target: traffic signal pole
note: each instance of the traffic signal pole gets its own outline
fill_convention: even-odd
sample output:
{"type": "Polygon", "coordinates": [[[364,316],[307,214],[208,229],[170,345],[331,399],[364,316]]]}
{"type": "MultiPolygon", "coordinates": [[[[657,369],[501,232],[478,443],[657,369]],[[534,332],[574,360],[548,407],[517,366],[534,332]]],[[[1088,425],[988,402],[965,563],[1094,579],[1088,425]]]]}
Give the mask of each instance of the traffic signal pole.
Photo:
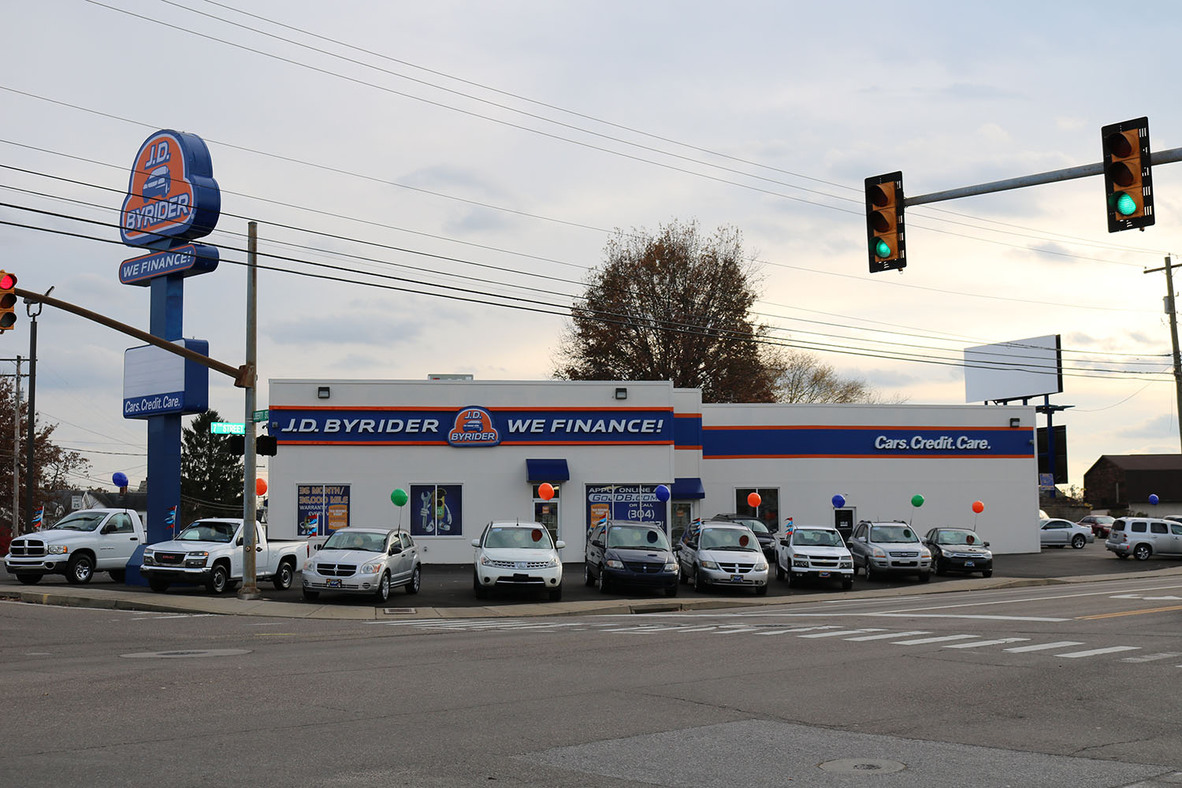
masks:
{"type": "MultiPolygon", "coordinates": [[[[257,462],[256,457],[256,428],[254,418],[256,402],[257,375],[252,377],[245,389],[244,473],[243,550],[243,581],[238,596],[242,599],[258,599],[256,549],[257,540],[256,493],[257,462]]],[[[248,225],[246,332],[245,363],[250,369],[255,370],[257,351],[256,289],[257,279],[257,222],[249,221],[248,225]]]]}
{"type": "Polygon", "coordinates": [[[1176,302],[1172,277],[1172,256],[1165,256],[1165,266],[1158,268],[1144,270],[1146,274],[1161,271],[1165,271],[1166,279],[1167,293],[1165,297],[1165,309],[1168,314],[1171,332],[1172,346],[1173,374],[1175,379],[1177,412],[1179,420],[1179,437],[1182,444],[1182,354],[1180,350],[1176,310],[1176,302]]]}

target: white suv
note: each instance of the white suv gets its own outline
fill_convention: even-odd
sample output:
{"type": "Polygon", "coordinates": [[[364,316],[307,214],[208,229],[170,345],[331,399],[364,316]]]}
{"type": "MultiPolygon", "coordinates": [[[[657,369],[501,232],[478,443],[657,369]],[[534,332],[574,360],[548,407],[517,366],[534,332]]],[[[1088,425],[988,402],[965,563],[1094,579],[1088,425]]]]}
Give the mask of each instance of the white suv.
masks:
{"type": "Polygon", "coordinates": [[[790,587],[795,587],[801,578],[839,579],[843,589],[849,590],[853,583],[853,558],[838,530],[830,526],[797,525],[791,534],[779,540],[776,561],[776,575],[779,580],[787,579],[790,587]]]}
{"type": "Polygon", "coordinates": [[[533,522],[494,522],[487,524],[480,538],[471,542],[475,549],[473,583],[475,596],[484,599],[493,588],[535,588],[547,590],[550,601],[559,601],[562,597],[562,563],[558,553],[565,545],[564,541],[552,542],[549,532],[544,525],[533,522]]]}

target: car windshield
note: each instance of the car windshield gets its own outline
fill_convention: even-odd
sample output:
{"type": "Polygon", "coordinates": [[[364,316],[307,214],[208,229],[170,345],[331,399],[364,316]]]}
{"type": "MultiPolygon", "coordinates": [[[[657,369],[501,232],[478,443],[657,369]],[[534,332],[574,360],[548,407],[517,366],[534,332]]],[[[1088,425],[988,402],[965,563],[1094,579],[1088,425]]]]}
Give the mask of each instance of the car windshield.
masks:
{"type": "Polygon", "coordinates": [[[974,532],[955,530],[942,530],[937,533],[936,543],[944,545],[981,545],[981,540],[974,532]]]}
{"type": "Polygon", "coordinates": [[[905,525],[884,525],[872,527],[870,533],[870,541],[878,543],[905,543],[919,541],[911,528],[905,525]]]}
{"type": "Polygon", "coordinates": [[[707,550],[749,551],[755,552],[759,550],[757,542],[748,531],[735,528],[703,528],[700,537],[700,549],[707,550]]]}
{"type": "Polygon", "coordinates": [[[525,527],[493,527],[488,530],[484,543],[484,547],[489,548],[533,549],[546,550],[552,549],[552,544],[547,530],[541,526],[533,528],[525,527]]]}
{"type": "Polygon", "coordinates": [[[228,543],[232,540],[237,529],[237,525],[233,523],[198,521],[188,526],[175,538],[179,541],[199,541],[228,543]]]}
{"type": "Polygon", "coordinates": [[[334,532],[325,542],[320,550],[352,550],[375,553],[385,551],[386,534],[376,533],[350,532],[342,530],[334,532]]]}
{"type": "Polygon", "coordinates": [[[608,529],[606,547],[613,548],[663,550],[669,550],[669,543],[663,531],[657,528],[645,526],[615,526],[608,529]]]}
{"type": "Polygon", "coordinates": [[[799,529],[794,532],[792,539],[794,545],[811,546],[841,546],[843,542],[839,534],[834,531],[815,529],[799,529]]]}
{"type": "Polygon", "coordinates": [[[98,527],[106,515],[100,512],[93,512],[82,514],[73,514],[66,517],[54,524],[50,530],[61,530],[84,531],[88,532],[93,531],[98,527]]]}

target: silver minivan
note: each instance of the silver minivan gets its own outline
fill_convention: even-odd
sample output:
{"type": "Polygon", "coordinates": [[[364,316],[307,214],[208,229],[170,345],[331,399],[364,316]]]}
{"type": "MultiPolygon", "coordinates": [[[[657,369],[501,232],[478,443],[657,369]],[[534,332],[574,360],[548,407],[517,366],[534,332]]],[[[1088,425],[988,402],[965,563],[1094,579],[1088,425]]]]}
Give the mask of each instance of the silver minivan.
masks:
{"type": "Polygon", "coordinates": [[[1118,518],[1112,525],[1105,547],[1119,558],[1126,559],[1131,555],[1138,560],[1146,560],[1152,555],[1157,554],[1165,556],[1182,556],[1182,524],[1165,519],[1134,517],[1118,518]]]}

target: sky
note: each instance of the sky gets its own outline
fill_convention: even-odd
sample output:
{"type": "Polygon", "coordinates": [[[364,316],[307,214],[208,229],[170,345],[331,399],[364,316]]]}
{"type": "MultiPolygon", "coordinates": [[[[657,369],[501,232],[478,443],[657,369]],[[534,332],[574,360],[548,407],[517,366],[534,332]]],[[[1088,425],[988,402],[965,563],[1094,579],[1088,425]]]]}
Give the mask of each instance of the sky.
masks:
{"type": "MultiPolygon", "coordinates": [[[[206,140],[222,195],[222,219],[205,241],[221,249],[220,267],[184,283],[184,336],[209,340],[211,356],[237,367],[245,358],[247,222],[259,222],[258,408],[267,407],[267,379],[423,379],[431,373],[464,373],[486,381],[549,379],[568,313],[613,234],[693,220],[706,234],[723,225],[738,228],[762,293],[755,315],[777,341],[812,353],[842,376],[865,380],[880,396],[917,405],[965,403],[964,348],[1054,334],[1063,338],[1064,391],[1051,397],[1068,432],[1069,482],[1082,487],[1084,473],[1102,454],[1177,453],[1180,445],[1163,272],[1182,225],[1182,166],[1153,169],[1157,223],[1143,231],[1107,233],[1103,181],[1097,176],[908,208],[905,271],[868,273],[863,179],[901,169],[908,197],[1097,163],[1103,126],[1146,115],[1155,152],[1182,146],[1176,51],[1182,11],[1174,2],[1143,2],[1124,16],[1102,2],[998,2],[969,9],[945,2],[625,1],[386,2],[289,0],[226,4],[204,0],[0,0],[0,267],[17,274],[22,286],[148,329],[149,290],[119,282],[119,263],[140,253],[119,243],[118,216],[136,151],[159,128],[186,131],[206,140]]],[[[122,417],[123,351],[139,341],[46,307],[38,317],[37,411],[60,445],[81,452],[92,466],[76,485],[111,489],[115,471],[137,485],[148,475],[145,422],[122,417]]],[[[227,377],[210,373],[210,404],[226,421],[244,420],[244,395],[227,377]]],[[[4,359],[29,356],[29,321],[21,304],[17,328],[0,336],[4,359]]]]}

